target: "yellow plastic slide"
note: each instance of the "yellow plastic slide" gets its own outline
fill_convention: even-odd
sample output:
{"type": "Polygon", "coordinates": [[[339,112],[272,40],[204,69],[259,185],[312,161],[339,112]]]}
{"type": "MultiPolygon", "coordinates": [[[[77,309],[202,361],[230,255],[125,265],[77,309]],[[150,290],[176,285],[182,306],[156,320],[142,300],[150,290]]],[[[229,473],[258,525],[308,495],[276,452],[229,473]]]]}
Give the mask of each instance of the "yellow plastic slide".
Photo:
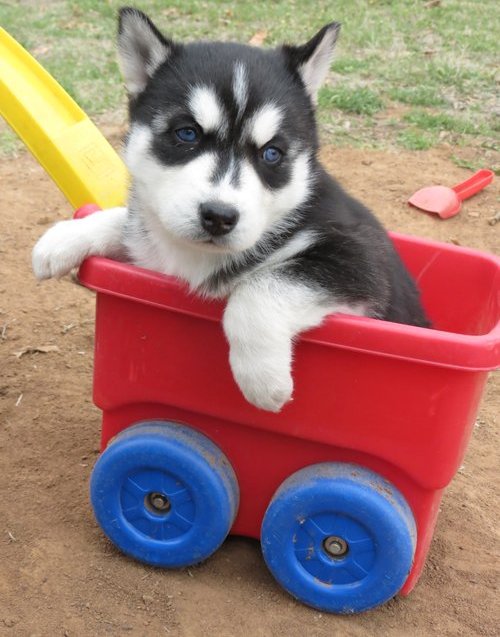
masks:
{"type": "Polygon", "coordinates": [[[127,172],[121,159],[92,122],[74,101],[39,63],[4,30],[0,27],[0,113],[16,132],[61,190],[73,207],[77,208],[86,203],[95,203],[104,208],[122,205],[126,198],[127,172]]]}

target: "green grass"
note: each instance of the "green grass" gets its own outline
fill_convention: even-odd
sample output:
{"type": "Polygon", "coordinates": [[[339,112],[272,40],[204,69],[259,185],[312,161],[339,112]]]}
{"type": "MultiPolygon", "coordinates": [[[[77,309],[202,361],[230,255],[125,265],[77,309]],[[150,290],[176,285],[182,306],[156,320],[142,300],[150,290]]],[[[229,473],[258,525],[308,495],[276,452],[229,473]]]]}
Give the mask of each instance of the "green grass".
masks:
{"type": "Polygon", "coordinates": [[[383,103],[378,94],[372,90],[365,87],[355,88],[340,84],[332,87],[324,87],[320,92],[318,101],[320,108],[327,109],[335,108],[350,113],[361,115],[372,115],[383,108],[383,103]]]}
{"type": "Polygon", "coordinates": [[[453,116],[446,113],[434,113],[422,110],[413,110],[404,115],[403,119],[407,122],[417,127],[422,130],[439,131],[448,131],[463,134],[474,135],[479,133],[481,127],[472,120],[462,118],[453,116]]]}
{"type": "Polygon", "coordinates": [[[435,145],[437,141],[436,136],[431,134],[425,133],[421,131],[410,128],[406,128],[400,132],[397,137],[397,141],[399,145],[408,150],[427,150],[435,145]]]}
{"type": "Polygon", "coordinates": [[[455,155],[452,155],[451,159],[458,167],[465,168],[472,171],[476,171],[483,166],[477,161],[469,160],[459,157],[455,155]]]}
{"type": "Polygon", "coordinates": [[[24,147],[22,143],[14,132],[10,128],[6,127],[4,128],[0,128],[0,156],[12,156],[17,155],[19,151],[24,147]]]}
{"type": "MultiPolygon", "coordinates": [[[[493,114],[497,97],[495,79],[499,50],[497,30],[492,26],[500,23],[500,3],[496,0],[444,0],[432,8],[423,0],[286,0],[258,2],[251,0],[138,0],[135,5],[150,13],[160,28],[180,40],[213,39],[248,41],[256,31],[266,30],[265,45],[275,45],[283,41],[303,43],[324,24],[334,19],[342,22],[343,26],[330,76],[319,98],[319,117],[324,141],[341,144],[418,149],[430,148],[445,139],[458,146],[473,145],[486,157],[493,153],[496,123],[493,114]]],[[[36,3],[25,0],[0,0],[0,23],[28,48],[91,116],[122,108],[126,101],[115,57],[116,10],[123,3],[119,0],[54,0],[36,3]]],[[[13,147],[12,137],[0,130],[0,152],[10,152],[13,147]]]]}
{"type": "Polygon", "coordinates": [[[424,86],[407,87],[395,86],[387,91],[389,97],[392,101],[415,106],[434,107],[446,107],[447,103],[441,94],[439,89],[435,87],[424,86]]]}

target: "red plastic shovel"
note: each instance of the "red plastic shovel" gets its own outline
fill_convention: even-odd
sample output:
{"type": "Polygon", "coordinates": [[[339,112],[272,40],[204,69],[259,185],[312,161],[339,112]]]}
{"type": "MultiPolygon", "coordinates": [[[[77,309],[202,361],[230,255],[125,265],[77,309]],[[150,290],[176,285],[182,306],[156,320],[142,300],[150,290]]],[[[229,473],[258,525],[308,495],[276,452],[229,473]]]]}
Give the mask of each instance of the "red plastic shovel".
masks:
{"type": "Polygon", "coordinates": [[[481,169],[471,177],[465,181],[456,185],[451,188],[443,186],[434,186],[422,188],[412,195],[408,201],[408,203],[422,210],[438,214],[441,218],[446,219],[455,215],[459,212],[463,200],[467,199],[483,189],[492,181],[494,174],[491,170],[485,169],[481,169]]]}

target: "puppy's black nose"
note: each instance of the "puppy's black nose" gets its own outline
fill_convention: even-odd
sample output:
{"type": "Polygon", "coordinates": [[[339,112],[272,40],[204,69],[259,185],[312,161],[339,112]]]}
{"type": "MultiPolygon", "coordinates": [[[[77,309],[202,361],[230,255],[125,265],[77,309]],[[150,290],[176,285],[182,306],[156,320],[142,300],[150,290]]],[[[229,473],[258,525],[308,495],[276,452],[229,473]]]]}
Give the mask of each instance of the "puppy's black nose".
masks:
{"type": "Polygon", "coordinates": [[[239,218],[239,214],[237,210],[231,206],[222,202],[210,201],[200,205],[201,226],[212,236],[220,236],[229,233],[237,223],[239,218]]]}

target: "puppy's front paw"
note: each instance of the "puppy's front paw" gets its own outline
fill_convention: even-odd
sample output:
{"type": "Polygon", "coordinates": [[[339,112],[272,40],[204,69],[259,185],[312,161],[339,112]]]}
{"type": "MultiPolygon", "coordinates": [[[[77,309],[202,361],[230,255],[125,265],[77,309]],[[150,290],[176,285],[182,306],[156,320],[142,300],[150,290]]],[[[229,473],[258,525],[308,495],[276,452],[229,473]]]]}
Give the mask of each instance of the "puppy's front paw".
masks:
{"type": "Polygon", "coordinates": [[[277,413],[291,399],[293,391],[293,381],[289,367],[286,363],[279,371],[273,366],[266,367],[265,361],[251,360],[247,357],[233,354],[231,358],[231,365],[234,377],[245,398],[253,405],[261,409],[277,413]]]}
{"type": "Polygon", "coordinates": [[[88,254],[89,248],[87,237],[81,231],[78,220],[66,220],[58,223],[47,231],[39,240],[34,247],[32,255],[32,265],[34,273],[37,279],[47,279],[53,277],[59,278],[81,264],[88,254]]]}

